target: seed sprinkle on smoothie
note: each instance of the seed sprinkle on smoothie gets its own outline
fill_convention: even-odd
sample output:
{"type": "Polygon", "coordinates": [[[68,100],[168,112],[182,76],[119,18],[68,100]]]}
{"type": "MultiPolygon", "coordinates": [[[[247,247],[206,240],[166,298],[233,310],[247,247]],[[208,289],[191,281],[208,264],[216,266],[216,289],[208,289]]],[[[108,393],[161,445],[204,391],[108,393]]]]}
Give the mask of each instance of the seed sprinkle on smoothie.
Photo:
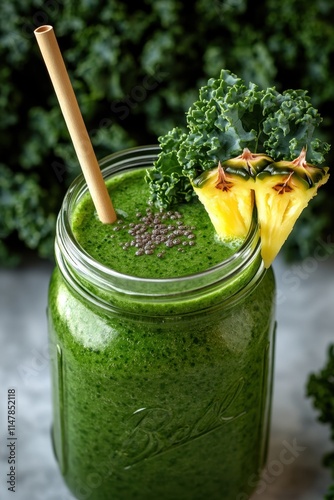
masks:
{"type": "Polygon", "coordinates": [[[120,209],[118,220],[115,224],[109,225],[101,224],[96,216],[94,206],[89,195],[85,196],[76,209],[72,223],[74,235],[81,246],[95,259],[116,271],[141,277],[167,278],[204,271],[231,255],[241,243],[241,239],[226,244],[218,239],[209,217],[201,204],[195,199],[188,203],[182,203],[170,209],[158,209],[147,203],[149,199],[149,187],[145,181],[146,169],[140,169],[107,181],[107,185],[116,210],[120,209]]]}

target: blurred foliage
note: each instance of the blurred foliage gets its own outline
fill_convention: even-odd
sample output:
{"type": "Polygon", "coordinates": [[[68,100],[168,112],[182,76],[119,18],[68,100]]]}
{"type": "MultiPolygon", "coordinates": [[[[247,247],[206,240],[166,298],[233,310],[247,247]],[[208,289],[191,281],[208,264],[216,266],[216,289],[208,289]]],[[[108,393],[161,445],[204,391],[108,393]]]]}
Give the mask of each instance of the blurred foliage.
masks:
{"type": "MultiPolygon", "coordinates": [[[[323,423],[330,425],[330,434],[332,443],[334,443],[334,344],[329,344],[327,356],[324,367],[316,373],[312,373],[309,377],[307,383],[307,396],[311,398],[314,407],[319,413],[318,420],[323,423]]],[[[334,450],[324,456],[324,465],[331,469],[332,477],[334,481],[334,450]]],[[[333,482],[326,495],[324,500],[334,500],[334,482],[333,482]]]]}
{"type": "MultiPolygon", "coordinates": [[[[302,88],[308,91],[314,105],[323,117],[323,139],[330,143],[333,121],[334,89],[331,72],[334,61],[334,3],[330,0],[260,0],[256,3],[244,0],[195,0],[191,3],[178,0],[140,0],[136,2],[91,0],[14,0],[0,3],[0,78],[1,84],[0,107],[0,144],[2,155],[0,165],[0,262],[16,264],[23,248],[30,248],[42,256],[52,256],[56,215],[67,187],[79,170],[73,148],[32,30],[43,24],[53,25],[89,132],[98,158],[126,147],[158,142],[156,138],[176,126],[185,124],[185,112],[196,98],[200,87],[211,77],[218,77],[221,69],[226,68],[261,87],[274,86],[280,91],[291,88],[302,88]]],[[[286,256],[304,257],[312,251],[312,242],[331,231],[333,181],[325,186],[321,205],[312,203],[285,246],[286,256]]],[[[334,150],[328,158],[328,164],[333,163],[334,150]]]]}

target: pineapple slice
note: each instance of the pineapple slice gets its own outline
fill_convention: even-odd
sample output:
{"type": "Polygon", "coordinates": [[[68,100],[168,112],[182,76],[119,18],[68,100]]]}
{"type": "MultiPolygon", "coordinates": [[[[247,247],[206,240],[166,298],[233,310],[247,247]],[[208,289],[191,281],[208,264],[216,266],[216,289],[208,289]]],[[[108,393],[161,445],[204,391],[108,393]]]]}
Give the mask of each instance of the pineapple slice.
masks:
{"type": "Polygon", "coordinates": [[[260,226],[261,244],[261,252],[265,267],[269,267],[292,230],[295,223],[303,210],[317,193],[318,188],[329,179],[328,167],[317,167],[306,162],[306,152],[304,148],[298,157],[292,161],[284,161],[274,162],[272,158],[264,154],[253,154],[246,147],[242,154],[236,157],[219,164],[217,168],[205,172],[193,181],[194,190],[203,204],[220,239],[226,240],[245,239],[251,223],[254,201],[254,192],[260,226]]]}
{"type": "Polygon", "coordinates": [[[245,148],[242,154],[236,157],[223,162],[219,162],[218,167],[208,171],[206,171],[193,181],[193,186],[196,193],[207,211],[213,225],[219,238],[225,241],[231,240],[239,240],[245,238],[249,230],[251,222],[254,204],[254,195],[255,175],[273,161],[269,156],[262,154],[253,154],[249,149],[245,148]]]}
{"type": "Polygon", "coordinates": [[[254,197],[251,190],[254,185],[254,180],[246,170],[242,170],[239,174],[233,173],[228,173],[220,162],[218,167],[203,173],[192,183],[195,191],[205,208],[216,231],[218,237],[226,241],[245,238],[248,232],[251,222],[254,201],[254,197]]]}
{"type": "Polygon", "coordinates": [[[265,267],[269,267],[285,242],[299,216],[309,202],[317,193],[318,188],[329,179],[328,167],[320,168],[306,163],[306,150],[303,150],[298,158],[290,162],[282,161],[270,164],[256,176],[255,189],[255,195],[261,234],[262,256],[265,267]]]}
{"type": "Polygon", "coordinates": [[[254,195],[255,175],[273,161],[269,156],[262,154],[253,154],[249,149],[245,148],[242,154],[236,157],[223,162],[219,162],[218,167],[208,171],[206,171],[193,181],[193,186],[196,193],[207,211],[213,225],[219,238],[225,241],[232,240],[240,240],[246,237],[250,227],[254,204],[254,195]]]}

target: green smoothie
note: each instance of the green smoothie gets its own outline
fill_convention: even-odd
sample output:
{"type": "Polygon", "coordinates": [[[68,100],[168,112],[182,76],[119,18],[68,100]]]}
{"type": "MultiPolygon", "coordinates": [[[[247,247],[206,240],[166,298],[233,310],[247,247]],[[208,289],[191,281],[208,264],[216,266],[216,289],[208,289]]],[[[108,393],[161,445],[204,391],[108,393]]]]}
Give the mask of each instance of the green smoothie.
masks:
{"type": "MultiPolygon", "coordinates": [[[[254,489],[266,456],[272,372],[274,280],[271,271],[263,274],[255,247],[246,254],[240,242],[218,242],[203,206],[195,201],[174,208],[167,213],[158,213],[147,205],[148,191],[143,179],[143,168],[110,178],[107,183],[120,221],[114,225],[102,225],[97,219],[89,195],[81,196],[69,218],[73,232],[72,238],[78,258],[69,262],[60,256],[50,284],[49,313],[50,336],[53,364],[53,436],[55,452],[66,482],[76,497],[98,500],[201,500],[206,497],[215,500],[245,500],[254,489]],[[234,257],[236,250],[249,264],[232,267],[223,279],[205,282],[207,275],[214,276],[222,260],[234,257]],[[112,287],[106,282],[104,270],[95,265],[103,279],[92,279],[95,261],[114,271],[112,287]],[[157,285],[158,278],[165,293],[147,295],[141,291],[157,285]],[[82,254],[92,256],[87,272],[82,254]],[[171,283],[177,285],[181,293],[169,293],[171,283]],[[126,277],[138,277],[134,283],[126,277]]],[[[59,244],[58,256],[66,254],[66,241],[59,244]]]]}
{"type": "Polygon", "coordinates": [[[140,169],[133,172],[123,174],[107,182],[108,189],[118,215],[118,222],[112,225],[99,223],[91,197],[87,195],[77,208],[74,214],[72,224],[74,236],[83,249],[102,264],[121,273],[147,278],[168,278],[182,276],[204,271],[231,256],[242,242],[234,241],[223,243],[217,239],[213,226],[201,203],[197,201],[181,204],[176,209],[160,212],[148,206],[149,188],[144,178],[146,169],[140,169]],[[148,241],[143,236],[152,236],[148,241]]]}

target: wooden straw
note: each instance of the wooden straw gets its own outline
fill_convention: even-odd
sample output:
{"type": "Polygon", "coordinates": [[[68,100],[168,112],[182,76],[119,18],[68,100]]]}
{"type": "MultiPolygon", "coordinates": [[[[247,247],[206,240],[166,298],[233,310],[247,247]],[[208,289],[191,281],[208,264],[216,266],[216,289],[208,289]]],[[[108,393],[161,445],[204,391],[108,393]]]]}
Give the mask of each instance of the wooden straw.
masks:
{"type": "Polygon", "coordinates": [[[68,129],[81,167],[94,203],[99,218],[102,223],[114,223],[117,217],[110,198],[84,122],[62,57],[54,31],[52,26],[45,25],[37,28],[34,32],[56,94],[68,129]]]}

